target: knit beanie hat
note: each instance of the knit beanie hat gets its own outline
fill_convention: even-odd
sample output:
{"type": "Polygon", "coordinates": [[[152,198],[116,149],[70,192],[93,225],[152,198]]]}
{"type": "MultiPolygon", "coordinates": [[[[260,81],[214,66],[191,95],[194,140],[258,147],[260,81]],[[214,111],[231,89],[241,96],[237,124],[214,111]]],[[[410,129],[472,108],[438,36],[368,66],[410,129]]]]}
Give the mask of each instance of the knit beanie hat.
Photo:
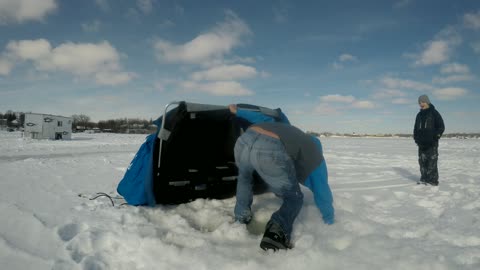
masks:
{"type": "Polygon", "coordinates": [[[419,95],[418,102],[418,103],[422,103],[422,102],[424,103],[431,104],[429,99],[427,95],[421,95],[420,97],[419,95]]]}

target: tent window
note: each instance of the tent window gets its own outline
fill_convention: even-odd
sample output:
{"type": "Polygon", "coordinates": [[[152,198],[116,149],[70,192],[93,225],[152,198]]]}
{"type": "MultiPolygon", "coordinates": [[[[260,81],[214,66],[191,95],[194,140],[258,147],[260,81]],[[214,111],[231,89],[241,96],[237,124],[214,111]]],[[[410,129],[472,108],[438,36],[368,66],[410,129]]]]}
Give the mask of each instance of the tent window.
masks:
{"type": "Polygon", "coordinates": [[[63,124],[62,121],[58,121],[57,124],[58,127],[62,127],[63,124]]]}

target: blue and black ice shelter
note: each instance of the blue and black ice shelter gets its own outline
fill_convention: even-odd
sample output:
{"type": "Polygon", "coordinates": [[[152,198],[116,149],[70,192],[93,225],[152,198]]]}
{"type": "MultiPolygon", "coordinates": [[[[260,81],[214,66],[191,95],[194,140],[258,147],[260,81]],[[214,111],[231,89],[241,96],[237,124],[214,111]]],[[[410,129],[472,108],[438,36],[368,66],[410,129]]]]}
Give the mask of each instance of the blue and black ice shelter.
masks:
{"type": "MultiPolygon", "coordinates": [[[[226,106],[193,103],[183,101],[169,103],[165,108],[164,114],[155,121],[158,128],[157,132],[148,136],[133,159],[117,189],[118,193],[124,197],[129,205],[147,205],[184,203],[199,198],[228,198],[235,194],[237,175],[233,151],[236,140],[247,127],[255,121],[245,119],[232,114],[226,106]]],[[[281,110],[246,104],[237,104],[238,109],[260,115],[264,119],[281,122],[289,122],[281,110]]],[[[259,183],[257,189],[263,189],[259,183]]]]}

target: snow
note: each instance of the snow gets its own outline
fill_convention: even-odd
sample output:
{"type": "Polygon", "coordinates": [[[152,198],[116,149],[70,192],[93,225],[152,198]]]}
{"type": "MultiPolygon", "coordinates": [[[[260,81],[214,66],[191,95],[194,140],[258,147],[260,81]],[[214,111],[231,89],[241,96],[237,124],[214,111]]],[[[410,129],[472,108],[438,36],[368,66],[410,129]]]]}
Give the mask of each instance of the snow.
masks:
{"type": "Polygon", "coordinates": [[[0,132],[0,263],[3,269],[89,269],[232,269],[428,269],[480,269],[480,140],[442,139],[439,148],[440,187],[416,185],[419,174],[416,146],[411,139],[391,138],[322,138],[335,202],[336,224],[326,226],[321,219],[310,192],[305,188],[305,204],[294,226],[293,239],[294,249],[275,253],[262,251],[259,247],[263,227],[271,214],[279,205],[279,199],[269,193],[255,196],[253,210],[256,216],[249,226],[233,223],[234,198],[223,200],[199,200],[178,206],[136,207],[125,205],[120,197],[113,198],[115,207],[106,196],[91,200],[100,191],[117,197],[116,187],[133,157],[144,140],[145,135],[93,134],[75,134],[71,141],[30,140],[22,138],[19,132],[0,132]]]}

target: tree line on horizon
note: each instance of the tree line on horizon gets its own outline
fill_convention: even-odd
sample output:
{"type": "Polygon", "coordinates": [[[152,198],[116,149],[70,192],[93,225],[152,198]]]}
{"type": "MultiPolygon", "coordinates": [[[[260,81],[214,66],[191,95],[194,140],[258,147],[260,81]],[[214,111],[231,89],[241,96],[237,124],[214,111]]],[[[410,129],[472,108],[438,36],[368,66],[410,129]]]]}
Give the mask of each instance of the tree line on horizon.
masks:
{"type": "MultiPolygon", "coordinates": [[[[103,132],[122,133],[136,133],[147,134],[155,132],[157,128],[153,123],[152,119],[149,120],[137,118],[122,118],[103,120],[94,123],[89,116],[85,114],[75,114],[71,116],[73,120],[72,129],[75,132],[79,132],[89,130],[99,130],[103,132]]],[[[0,112],[0,126],[6,126],[10,128],[17,128],[24,127],[25,116],[25,112],[14,112],[11,110],[7,110],[5,114],[0,112]]],[[[323,132],[307,131],[307,133],[316,136],[333,137],[331,136],[354,137],[370,136],[381,137],[412,137],[414,134],[366,134],[344,133],[323,132]]],[[[475,133],[455,132],[453,133],[447,133],[442,136],[446,138],[480,138],[480,133],[475,133]]]]}
{"type": "MultiPolygon", "coordinates": [[[[72,126],[72,131],[76,132],[90,130],[99,130],[103,132],[122,133],[143,133],[147,134],[156,131],[157,127],[153,123],[152,119],[149,120],[137,118],[123,118],[103,120],[96,122],[91,121],[90,115],[82,114],[75,114],[70,117],[73,119],[72,126]]],[[[0,113],[0,126],[5,126],[9,128],[20,128],[24,127],[25,117],[25,112],[14,112],[11,110],[7,110],[5,114],[0,113]]]]}
{"type": "Polygon", "coordinates": [[[71,116],[73,119],[72,129],[75,131],[95,130],[99,130],[103,132],[122,133],[136,133],[147,134],[156,131],[157,127],[153,123],[152,119],[149,120],[137,118],[119,118],[115,119],[101,120],[97,122],[93,122],[90,117],[84,114],[76,114],[71,116]]]}
{"type": "MultiPolygon", "coordinates": [[[[366,134],[344,133],[322,132],[321,133],[312,131],[307,131],[306,133],[314,136],[321,137],[361,137],[392,137],[409,138],[413,137],[413,134],[404,134],[400,133],[396,134],[366,134]]],[[[443,134],[442,138],[458,138],[462,139],[473,138],[480,138],[480,133],[462,133],[457,132],[453,133],[449,133],[443,134]]]]}

